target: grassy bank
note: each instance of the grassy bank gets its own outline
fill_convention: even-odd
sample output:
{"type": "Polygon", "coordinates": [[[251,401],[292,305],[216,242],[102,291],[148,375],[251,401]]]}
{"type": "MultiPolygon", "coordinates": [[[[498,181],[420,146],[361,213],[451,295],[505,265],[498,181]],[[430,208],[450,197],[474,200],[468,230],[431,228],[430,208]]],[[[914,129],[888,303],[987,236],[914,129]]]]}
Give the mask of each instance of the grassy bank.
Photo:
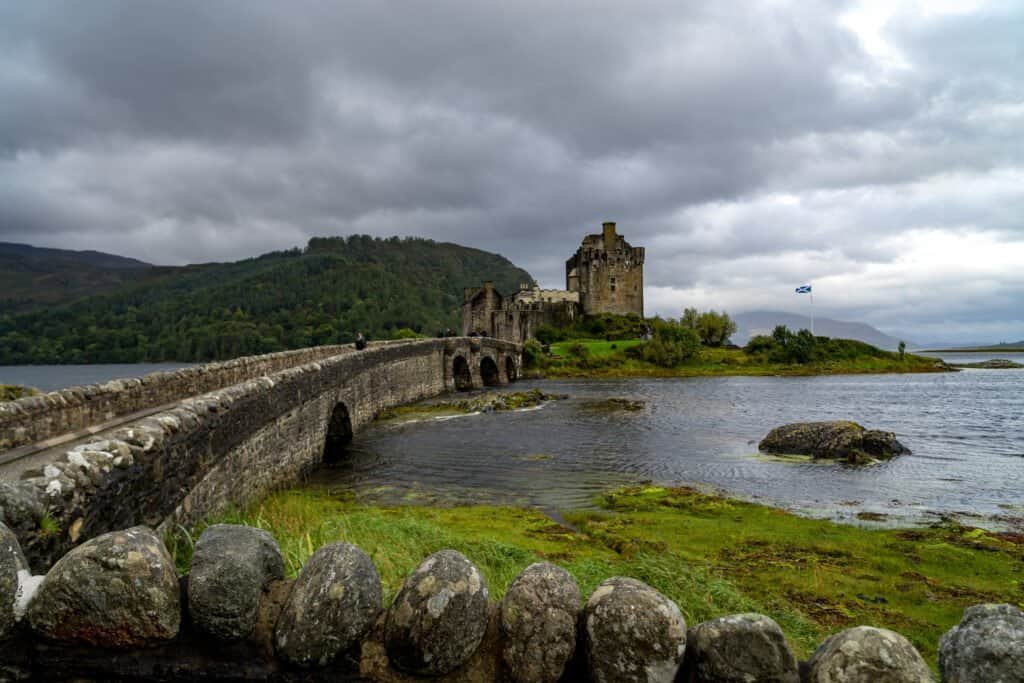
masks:
{"type": "MultiPolygon", "coordinates": [[[[332,497],[323,491],[297,489],[278,493],[244,510],[228,513],[213,521],[250,524],[270,530],[281,544],[289,573],[294,576],[316,548],[343,539],[369,552],[380,571],[388,603],[406,577],[428,553],[452,547],[466,554],[484,572],[494,598],[500,599],[514,577],[529,564],[542,559],[558,563],[573,574],[585,596],[610,575],[627,575],[643,580],[677,601],[690,624],[729,613],[758,610],[780,622],[798,655],[806,658],[827,634],[853,625],[867,624],[892,628],[909,637],[934,667],[938,637],[959,620],[965,606],[990,601],[1024,604],[1024,538],[952,526],[918,530],[873,530],[798,517],[780,510],[682,489],[650,487],[620,490],[602,496],[599,510],[565,513],[568,526],[558,525],[537,511],[510,507],[370,507],[332,497]]],[[[196,530],[171,541],[180,570],[186,571],[196,530]]]]}
{"type": "Polygon", "coordinates": [[[902,358],[896,353],[879,351],[878,355],[816,360],[805,363],[775,363],[762,354],[751,354],[741,349],[703,347],[695,356],[673,367],[663,367],[628,355],[627,350],[642,343],[638,340],[611,341],[582,339],[551,344],[551,355],[541,355],[529,371],[531,375],[553,378],[576,377],[672,377],[739,375],[764,376],[784,375],[788,376],[846,374],[939,372],[949,370],[935,358],[906,354],[902,358]]]}

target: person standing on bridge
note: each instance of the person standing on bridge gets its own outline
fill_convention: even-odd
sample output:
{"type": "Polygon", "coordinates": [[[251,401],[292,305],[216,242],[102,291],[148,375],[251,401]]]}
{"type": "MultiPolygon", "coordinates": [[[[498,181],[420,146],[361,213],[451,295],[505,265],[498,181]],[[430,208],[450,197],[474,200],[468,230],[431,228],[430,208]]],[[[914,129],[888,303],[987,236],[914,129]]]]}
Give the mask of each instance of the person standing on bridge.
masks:
{"type": "Polygon", "coordinates": [[[367,342],[362,332],[357,332],[357,336],[355,342],[355,348],[358,350],[362,350],[366,348],[367,342]]]}

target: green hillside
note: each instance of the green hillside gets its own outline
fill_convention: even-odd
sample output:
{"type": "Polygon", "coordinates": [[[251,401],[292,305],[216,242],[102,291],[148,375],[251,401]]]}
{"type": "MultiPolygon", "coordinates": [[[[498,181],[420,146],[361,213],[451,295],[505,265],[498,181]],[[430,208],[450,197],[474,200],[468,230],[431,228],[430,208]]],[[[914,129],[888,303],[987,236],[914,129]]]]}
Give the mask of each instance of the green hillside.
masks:
{"type": "Polygon", "coordinates": [[[74,251],[36,247],[22,244],[0,242],[0,313],[25,311],[113,291],[126,283],[143,281],[160,270],[145,262],[95,251],[74,251]]]}
{"type": "Polygon", "coordinates": [[[451,244],[415,238],[352,236],[345,238],[313,238],[305,248],[273,253],[233,263],[151,268],[143,281],[123,284],[110,293],[28,312],[0,313],[0,364],[207,361],[308,346],[351,341],[359,330],[379,340],[404,327],[430,336],[444,327],[458,328],[463,288],[490,278],[502,292],[512,290],[531,276],[499,255],[451,244]]]}

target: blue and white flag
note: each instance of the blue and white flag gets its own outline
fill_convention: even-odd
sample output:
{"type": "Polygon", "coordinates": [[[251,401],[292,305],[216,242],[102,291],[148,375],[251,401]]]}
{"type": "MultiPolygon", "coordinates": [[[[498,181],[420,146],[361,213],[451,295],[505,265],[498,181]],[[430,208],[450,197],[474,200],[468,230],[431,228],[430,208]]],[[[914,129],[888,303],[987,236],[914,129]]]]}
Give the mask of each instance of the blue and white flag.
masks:
{"type": "Polygon", "coordinates": [[[809,285],[803,285],[796,288],[795,291],[797,293],[812,293],[812,286],[808,284],[809,285]]]}

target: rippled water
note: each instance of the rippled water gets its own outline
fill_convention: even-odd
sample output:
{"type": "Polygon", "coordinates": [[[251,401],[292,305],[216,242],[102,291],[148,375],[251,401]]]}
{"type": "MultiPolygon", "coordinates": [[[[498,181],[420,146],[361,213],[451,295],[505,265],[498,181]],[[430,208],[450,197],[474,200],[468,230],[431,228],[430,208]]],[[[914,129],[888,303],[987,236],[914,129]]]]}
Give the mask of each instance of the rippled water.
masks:
{"type": "Polygon", "coordinates": [[[310,485],[353,491],[367,500],[511,502],[555,510],[589,506],[597,492],[616,485],[646,481],[704,484],[810,513],[842,518],[864,511],[883,512],[896,522],[943,513],[1020,516],[1024,475],[1024,370],[970,370],[951,374],[843,376],[794,378],[748,377],[519,382],[514,389],[539,388],[572,396],[534,411],[485,414],[372,427],[356,437],[347,462],[315,472],[310,485]],[[868,467],[782,462],[757,456],[757,442],[774,426],[794,421],[852,419],[870,427],[892,430],[914,453],[868,467]],[[608,397],[640,398],[648,403],[640,413],[605,413],[587,408],[587,401],[608,397]]]}

